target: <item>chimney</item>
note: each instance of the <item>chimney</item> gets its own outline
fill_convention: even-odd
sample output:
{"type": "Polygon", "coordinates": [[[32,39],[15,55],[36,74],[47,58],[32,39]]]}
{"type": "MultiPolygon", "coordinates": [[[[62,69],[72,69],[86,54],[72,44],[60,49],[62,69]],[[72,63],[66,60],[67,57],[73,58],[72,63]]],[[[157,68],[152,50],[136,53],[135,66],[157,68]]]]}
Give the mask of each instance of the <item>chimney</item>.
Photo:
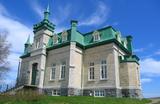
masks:
{"type": "Polygon", "coordinates": [[[71,41],[75,41],[76,40],[77,28],[78,21],[74,20],[71,20],[71,41]]]}
{"type": "Polygon", "coordinates": [[[79,21],[74,20],[71,20],[71,28],[75,28],[76,30],[78,22],[79,21]]]}
{"type": "Polygon", "coordinates": [[[130,36],[126,36],[127,42],[127,46],[129,50],[131,53],[132,55],[132,41],[133,37],[129,35],[130,36]]]}

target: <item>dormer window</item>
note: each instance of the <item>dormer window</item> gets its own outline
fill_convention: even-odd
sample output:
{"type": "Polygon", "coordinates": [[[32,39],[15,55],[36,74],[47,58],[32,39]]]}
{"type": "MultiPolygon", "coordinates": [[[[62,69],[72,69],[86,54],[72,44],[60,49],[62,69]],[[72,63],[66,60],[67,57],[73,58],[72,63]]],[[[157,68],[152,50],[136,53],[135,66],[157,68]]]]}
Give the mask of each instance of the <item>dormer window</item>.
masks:
{"type": "Polygon", "coordinates": [[[64,42],[68,40],[68,35],[67,31],[63,31],[61,35],[62,37],[62,42],[64,42]]]}
{"type": "Polygon", "coordinates": [[[92,34],[93,36],[93,41],[99,41],[100,39],[100,33],[97,31],[96,31],[92,34]]]}
{"type": "Polygon", "coordinates": [[[54,34],[53,37],[53,43],[56,44],[58,43],[58,38],[57,34],[54,34]]]}

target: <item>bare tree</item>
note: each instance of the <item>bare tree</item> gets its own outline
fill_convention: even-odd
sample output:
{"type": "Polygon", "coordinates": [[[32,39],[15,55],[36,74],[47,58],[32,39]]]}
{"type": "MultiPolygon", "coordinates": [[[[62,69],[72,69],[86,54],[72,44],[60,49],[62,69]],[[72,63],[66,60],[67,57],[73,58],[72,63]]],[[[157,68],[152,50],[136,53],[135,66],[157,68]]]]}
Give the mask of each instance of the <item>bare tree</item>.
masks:
{"type": "Polygon", "coordinates": [[[9,71],[9,61],[8,63],[7,58],[10,52],[9,49],[10,49],[10,45],[7,40],[7,36],[8,32],[6,31],[0,31],[0,80],[4,79],[3,78],[2,76],[8,71],[9,71]]]}

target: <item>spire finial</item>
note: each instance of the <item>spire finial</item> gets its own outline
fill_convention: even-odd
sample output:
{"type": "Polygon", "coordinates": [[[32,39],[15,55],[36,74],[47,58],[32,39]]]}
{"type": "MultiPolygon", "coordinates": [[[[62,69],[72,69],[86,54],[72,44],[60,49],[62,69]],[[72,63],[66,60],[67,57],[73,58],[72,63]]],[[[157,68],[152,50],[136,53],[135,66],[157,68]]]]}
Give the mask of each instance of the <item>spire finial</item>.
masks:
{"type": "Polygon", "coordinates": [[[27,40],[25,44],[27,45],[30,44],[30,35],[29,35],[27,40]]]}
{"type": "Polygon", "coordinates": [[[44,20],[48,20],[50,13],[50,11],[49,4],[48,4],[46,9],[44,13],[44,20]]]}
{"type": "Polygon", "coordinates": [[[50,12],[49,2],[47,6],[46,12],[50,12]]]}

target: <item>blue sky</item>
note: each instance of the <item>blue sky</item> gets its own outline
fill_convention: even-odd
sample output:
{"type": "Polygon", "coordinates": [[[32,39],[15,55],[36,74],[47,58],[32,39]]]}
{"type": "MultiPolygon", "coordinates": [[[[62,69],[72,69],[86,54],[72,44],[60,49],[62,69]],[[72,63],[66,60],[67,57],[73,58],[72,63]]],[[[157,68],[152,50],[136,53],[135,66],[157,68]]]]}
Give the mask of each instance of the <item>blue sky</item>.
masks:
{"type": "Polygon", "coordinates": [[[50,19],[56,26],[56,32],[58,32],[68,28],[70,28],[70,20],[75,19],[79,21],[79,25],[78,29],[82,32],[88,32],[92,30],[100,28],[111,25],[112,26],[123,34],[123,36],[130,35],[134,37],[133,41],[134,51],[140,58],[141,70],[141,78],[143,93],[145,97],[160,96],[160,82],[159,84],[160,76],[160,35],[159,31],[160,27],[160,0],[13,0],[0,0],[0,31],[5,31],[6,29],[9,33],[8,37],[8,41],[12,44],[11,53],[8,59],[10,62],[11,70],[7,77],[6,81],[7,83],[14,82],[16,78],[17,72],[18,62],[18,58],[22,53],[24,48],[23,47],[29,33],[33,38],[32,28],[33,24],[37,23],[42,20],[43,16],[43,12],[49,2],[51,10],[51,15],[50,19]]]}

